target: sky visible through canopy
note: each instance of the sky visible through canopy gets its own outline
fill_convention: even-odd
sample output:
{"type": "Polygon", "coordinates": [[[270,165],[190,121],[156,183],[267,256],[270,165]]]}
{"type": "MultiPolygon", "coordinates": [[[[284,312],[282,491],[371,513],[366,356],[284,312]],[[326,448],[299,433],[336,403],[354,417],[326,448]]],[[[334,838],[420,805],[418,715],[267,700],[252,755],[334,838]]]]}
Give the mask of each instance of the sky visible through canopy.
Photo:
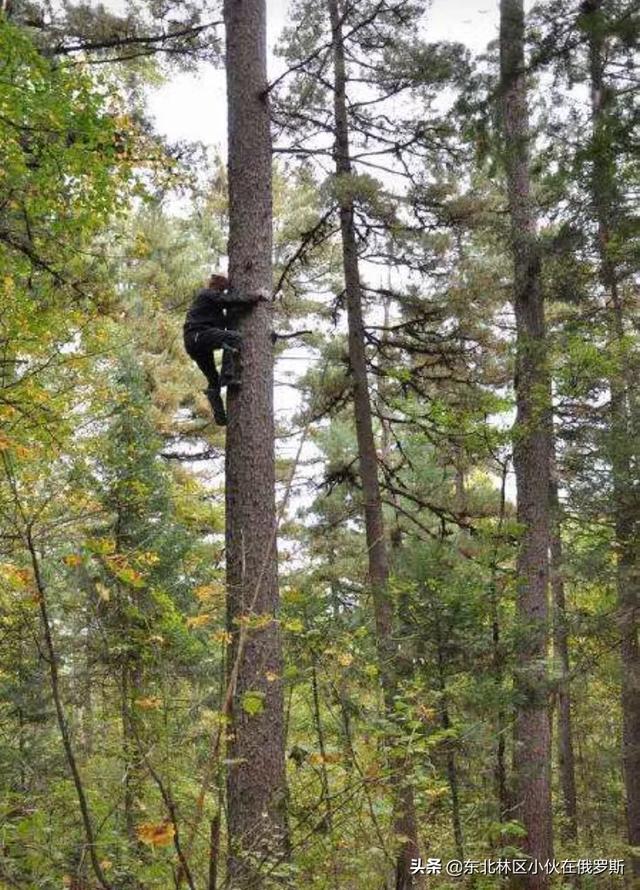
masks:
{"type": "MultiPolygon", "coordinates": [[[[155,118],[158,129],[172,139],[198,140],[212,146],[219,146],[221,151],[226,150],[226,116],[224,71],[210,66],[202,66],[198,73],[172,75],[171,80],[153,94],[150,100],[150,109],[155,118]]],[[[428,39],[435,41],[448,40],[463,42],[476,52],[482,52],[489,42],[498,37],[498,0],[434,0],[428,15],[428,39]]],[[[269,44],[272,50],[287,22],[288,0],[267,0],[269,44]]],[[[284,69],[283,61],[270,52],[270,77],[276,77],[284,69]]]]}
{"type": "MultiPolygon", "coordinates": [[[[150,93],[148,107],[158,130],[172,141],[184,140],[201,142],[226,158],[226,90],[224,69],[202,64],[197,72],[171,74],[165,84],[150,93]]],[[[448,41],[465,43],[473,53],[482,53],[490,42],[498,39],[499,0],[433,0],[426,19],[426,38],[432,41],[448,41]]],[[[304,346],[292,344],[276,361],[275,402],[276,418],[283,420],[296,412],[300,399],[294,380],[307,369],[311,355],[304,346]]],[[[287,23],[288,0],[267,0],[269,55],[269,78],[276,79],[287,66],[273,51],[287,23]]],[[[278,442],[279,456],[293,457],[298,447],[297,436],[278,442]]],[[[510,497],[515,495],[514,479],[510,473],[506,489],[510,497]]],[[[304,458],[307,462],[315,451],[309,443],[304,450],[304,458]]],[[[511,422],[511,417],[503,419],[506,424],[511,422]]],[[[524,6],[529,9],[532,4],[528,2],[524,6]]]]}

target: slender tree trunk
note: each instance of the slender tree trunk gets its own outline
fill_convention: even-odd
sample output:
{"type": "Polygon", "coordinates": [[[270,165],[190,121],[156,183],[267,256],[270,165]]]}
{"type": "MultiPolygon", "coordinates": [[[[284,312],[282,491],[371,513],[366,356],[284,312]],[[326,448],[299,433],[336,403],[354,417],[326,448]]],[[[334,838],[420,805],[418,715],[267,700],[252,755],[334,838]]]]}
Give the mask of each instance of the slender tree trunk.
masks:
{"type": "Polygon", "coordinates": [[[575,777],[575,763],[573,741],[570,685],[569,681],[570,673],[569,642],[563,571],[563,551],[561,535],[560,508],[555,467],[555,456],[552,455],[552,476],[550,486],[550,500],[552,529],[550,546],[551,564],[551,585],[554,617],[553,630],[555,657],[561,673],[557,688],[558,713],[557,720],[557,750],[565,820],[563,831],[565,838],[572,841],[577,840],[577,801],[575,777]]]}
{"type": "MultiPolygon", "coordinates": [[[[517,330],[516,383],[517,418],[515,426],[514,459],[518,499],[518,519],[523,530],[517,560],[518,591],[517,600],[520,636],[515,686],[517,703],[514,762],[516,777],[515,816],[522,820],[526,832],[525,849],[532,858],[544,861],[553,857],[550,767],[550,732],[546,659],[548,644],[548,589],[550,414],[543,300],[541,286],[541,267],[535,217],[530,196],[528,107],[525,77],[523,0],[501,0],[500,50],[503,127],[514,268],[514,304],[517,330]]],[[[531,890],[549,887],[548,875],[527,875],[526,886],[531,890]]]]}
{"type": "MultiPolygon", "coordinates": [[[[349,359],[353,392],[354,410],[368,554],[369,579],[373,600],[379,666],[386,710],[391,717],[394,712],[394,698],[397,688],[396,647],[393,636],[393,604],[388,590],[389,562],[386,541],[367,373],[361,287],[352,198],[341,199],[340,215],[348,326],[349,359]]],[[[417,830],[413,786],[404,778],[407,766],[404,757],[399,757],[392,765],[393,780],[395,791],[395,834],[401,838],[396,863],[396,890],[403,890],[416,886],[416,879],[411,874],[411,860],[418,858],[417,830]]],[[[346,90],[346,69],[342,27],[342,14],[337,0],[328,0],[333,42],[335,135],[334,154],[337,177],[349,177],[352,172],[350,156],[346,90]]]]}
{"type": "Polygon", "coordinates": [[[91,610],[87,602],[86,613],[86,633],[83,646],[84,658],[84,670],[85,678],[83,684],[83,699],[81,713],[82,739],[82,753],[84,757],[88,758],[93,754],[94,732],[93,687],[93,679],[91,667],[91,644],[92,640],[91,619],[91,610]]]}
{"type": "Polygon", "coordinates": [[[212,819],[210,823],[209,858],[208,890],[217,890],[218,863],[219,859],[220,839],[220,810],[212,819]]]}
{"type": "MultiPolygon", "coordinates": [[[[459,785],[456,765],[454,744],[448,737],[445,741],[446,749],[446,755],[447,775],[450,789],[452,806],[452,824],[456,853],[458,860],[464,860],[464,844],[459,799],[459,785]]],[[[445,670],[445,659],[443,643],[439,618],[436,618],[436,637],[437,647],[438,681],[440,696],[440,716],[442,728],[446,733],[451,727],[445,670]]]]}
{"type": "Polygon", "coordinates": [[[48,662],[52,693],[59,732],[61,737],[67,763],[75,788],[90,861],[96,879],[102,890],[112,890],[111,886],[104,874],[99,856],[90,809],[74,750],[72,739],[61,697],[57,654],[54,643],[47,599],[47,588],[41,572],[40,565],[35,545],[31,537],[31,530],[27,529],[25,542],[30,555],[39,601],[39,608],[42,625],[46,654],[48,662]]]}
{"type": "MultiPolygon", "coordinates": [[[[277,622],[278,596],[276,529],[271,308],[268,301],[257,302],[242,310],[237,322],[243,337],[243,384],[228,391],[228,419],[226,453],[226,543],[228,628],[233,638],[229,660],[229,676],[233,689],[227,789],[229,846],[228,861],[229,876],[233,887],[257,889],[265,886],[265,874],[276,861],[287,857],[286,781],[281,639],[277,622]],[[249,614],[274,618],[266,626],[248,631],[243,644],[239,646],[239,620],[249,614]],[[264,705],[260,713],[249,714],[243,708],[243,696],[255,692],[264,705]]],[[[240,294],[272,294],[272,217],[270,117],[266,90],[266,0],[225,0],[229,150],[229,192],[230,208],[229,277],[232,285],[240,294]]]]}
{"type": "Polygon", "coordinates": [[[136,821],[134,811],[135,802],[134,781],[133,777],[135,753],[135,742],[131,728],[131,722],[133,718],[131,713],[130,670],[129,664],[125,661],[121,667],[121,709],[122,737],[124,764],[124,787],[123,800],[125,823],[130,846],[134,852],[137,848],[136,821]]]}
{"type": "MultiPolygon", "coordinates": [[[[600,261],[600,277],[607,298],[610,342],[619,352],[619,366],[610,378],[610,450],[613,486],[613,502],[617,564],[618,619],[621,638],[622,758],[626,800],[626,814],[629,846],[640,849],[640,648],[638,640],[638,617],[640,605],[640,523],[633,465],[634,431],[633,404],[627,382],[633,379],[624,356],[624,314],[611,242],[614,228],[617,199],[615,157],[608,124],[615,114],[615,95],[604,81],[603,40],[604,21],[600,1],[592,3],[586,17],[589,29],[589,39],[593,132],[593,159],[592,198],[598,226],[598,246],[600,261]]],[[[633,876],[640,879],[640,856],[631,856],[633,876]]]]}
{"type": "Polygon", "coordinates": [[[495,687],[499,700],[496,717],[496,741],[494,773],[496,794],[499,810],[499,820],[505,824],[511,817],[511,806],[508,789],[506,759],[506,720],[505,707],[502,701],[504,678],[504,655],[501,637],[500,602],[498,591],[498,570],[500,541],[503,531],[506,506],[506,483],[508,471],[508,461],[505,461],[502,471],[500,494],[500,508],[497,531],[497,536],[491,568],[490,594],[492,635],[492,669],[495,687]]]}
{"type": "MultiPolygon", "coordinates": [[[[499,704],[496,723],[496,729],[497,739],[496,743],[494,773],[496,793],[499,807],[500,822],[507,822],[511,814],[511,806],[508,789],[506,759],[506,741],[505,734],[506,728],[505,709],[503,705],[499,704]]],[[[493,609],[492,624],[493,666],[495,683],[500,696],[503,688],[504,673],[497,598],[494,592],[492,605],[493,609]]]]}
{"type": "Polygon", "coordinates": [[[333,830],[334,825],[329,778],[326,762],[326,749],[320,702],[315,654],[313,656],[311,679],[312,685],[313,713],[319,750],[322,760],[320,766],[322,793],[322,799],[324,806],[324,813],[320,825],[325,829],[329,839],[331,854],[331,861],[333,877],[333,886],[337,889],[340,885],[339,874],[333,830]]]}
{"type": "MultiPolygon", "coordinates": [[[[139,803],[142,799],[144,784],[144,769],[140,754],[140,737],[142,730],[136,718],[135,710],[135,699],[141,695],[142,681],[140,666],[136,660],[127,658],[121,665],[121,701],[122,747],[124,763],[123,800],[125,823],[131,854],[141,860],[147,859],[147,852],[138,838],[136,829],[139,818],[139,803]]],[[[140,886],[139,882],[133,877],[129,877],[132,886],[140,886]]]]}
{"type": "Polygon", "coordinates": [[[322,789],[322,800],[324,805],[325,811],[323,818],[327,831],[332,833],[333,827],[333,817],[331,805],[331,799],[328,772],[326,768],[326,749],[324,737],[324,731],[322,722],[315,656],[312,665],[311,678],[313,709],[314,720],[319,750],[322,759],[320,772],[322,789]]]}

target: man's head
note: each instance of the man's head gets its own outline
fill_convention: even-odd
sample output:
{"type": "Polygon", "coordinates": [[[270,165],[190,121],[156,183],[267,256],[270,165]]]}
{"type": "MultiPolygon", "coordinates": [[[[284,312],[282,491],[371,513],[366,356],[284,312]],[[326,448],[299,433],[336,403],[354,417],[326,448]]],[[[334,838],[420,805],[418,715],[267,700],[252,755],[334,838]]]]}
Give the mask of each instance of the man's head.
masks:
{"type": "Polygon", "coordinates": [[[209,279],[207,285],[208,289],[218,292],[222,292],[228,288],[229,284],[228,280],[225,276],[217,274],[212,274],[209,279]]]}

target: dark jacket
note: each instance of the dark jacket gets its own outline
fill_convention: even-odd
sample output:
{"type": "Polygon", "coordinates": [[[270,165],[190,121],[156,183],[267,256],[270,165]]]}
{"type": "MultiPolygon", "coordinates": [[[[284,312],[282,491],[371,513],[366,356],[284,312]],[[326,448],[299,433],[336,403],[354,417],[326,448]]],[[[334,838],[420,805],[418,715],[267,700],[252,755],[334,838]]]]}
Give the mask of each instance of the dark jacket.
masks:
{"type": "Polygon", "coordinates": [[[184,324],[184,333],[199,331],[211,328],[225,329],[227,325],[224,311],[229,302],[223,293],[205,288],[197,293],[187,313],[184,324]]]}

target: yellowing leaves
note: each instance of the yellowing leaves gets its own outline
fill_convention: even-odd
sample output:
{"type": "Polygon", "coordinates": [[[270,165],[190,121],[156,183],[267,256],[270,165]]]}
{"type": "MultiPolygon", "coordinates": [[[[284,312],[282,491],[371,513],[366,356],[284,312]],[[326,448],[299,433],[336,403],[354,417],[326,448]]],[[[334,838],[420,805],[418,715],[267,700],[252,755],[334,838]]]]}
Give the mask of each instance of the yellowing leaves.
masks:
{"type": "Polygon", "coordinates": [[[186,619],[186,626],[191,629],[195,629],[200,628],[207,625],[211,621],[211,616],[207,614],[201,614],[199,615],[190,617],[186,619]]]}
{"type": "Polygon", "coordinates": [[[341,754],[337,752],[327,752],[323,755],[317,751],[309,755],[308,762],[313,765],[334,764],[341,762],[342,758],[341,754]]]}
{"type": "Polygon", "coordinates": [[[304,630],[304,626],[303,622],[299,619],[291,619],[283,622],[284,629],[292,633],[300,633],[304,630]]]}
{"type": "Polygon", "coordinates": [[[146,585],[143,574],[131,566],[123,555],[105,556],[105,562],[114,575],[123,583],[135,588],[140,588],[146,585]]]}
{"type": "Polygon", "coordinates": [[[29,569],[21,568],[9,563],[0,564],[0,576],[8,585],[14,589],[23,590],[30,586],[33,577],[32,573],[29,569]]]}
{"type": "Polygon", "coordinates": [[[224,600],[225,590],[224,585],[220,582],[213,582],[213,583],[195,588],[194,593],[195,597],[203,604],[210,604],[214,602],[218,602],[224,600]]]}
{"type": "Polygon", "coordinates": [[[27,447],[16,442],[10,439],[4,434],[0,432],[0,451],[12,451],[19,457],[27,457],[31,451],[27,447]]]}
{"type": "Polygon", "coordinates": [[[131,251],[132,255],[137,258],[145,258],[149,256],[151,252],[151,246],[146,236],[142,232],[138,232],[135,236],[131,251]]]}
{"type": "Polygon", "coordinates": [[[354,655],[350,652],[343,649],[339,649],[335,646],[329,646],[324,651],[324,655],[329,658],[332,662],[336,662],[341,667],[346,668],[353,664],[354,660],[354,655]]]}
{"type": "Polygon", "coordinates": [[[152,566],[157,564],[160,560],[160,556],[154,551],[144,551],[136,555],[136,561],[139,565],[144,566],[152,566]]]}
{"type": "Polygon", "coordinates": [[[126,567],[119,569],[115,572],[119,580],[130,586],[137,588],[144,586],[145,582],[142,573],[130,567],[126,567]]]}
{"type": "Polygon", "coordinates": [[[212,640],[215,642],[222,643],[225,645],[229,645],[232,641],[232,635],[228,631],[224,630],[220,630],[212,635],[212,640]]]}
{"type": "Polygon", "coordinates": [[[284,586],[282,590],[282,598],[284,603],[289,604],[295,604],[300,602],[304,599],[304,595],[298,590],[288,586],[284,586]]]}
{"type": "Polygon", "coordinates": [[[253,630],[262,629],[270,625],[274,621],[273,616],[269,613],[265,613],[260,615],[253,614],[248,614],[240,616],[235,620],[235,623],[253,630]]]}
{"type": "Polygon", "coordinates": [[[83,561],[81,556],[77,554],[68,554],[63,558],[63,562],[70,567],[77,567],[81,565],[83,561]]]}
{"type": "Polygon", "coordinates": [[[100,582],[96,582],[95,585],[96,590],[99,596],[104,602],[108,602],[110,599],[110,591],[105,585],[100,582]]]}
{"type": "Polygon", "coordinates": [[[22,568],[9,563],[0,564],[0,580],[4,582],[4,589],[8,591],[12,590],[18,597],[22,601],[32,605],[36,605],[41,602],[41,597],[35,586],[32,571],[26,568],[22,568]]]}
{"type": "Polygon", "coordinates": [[[382,773],[381,765],[378,762],[374,761],[367,765],[364,772],[366,778],[369,780],[375,781],[379,779],[382,773]]]}
{"type": "Polygon", "coordinates": [[[137,826],[136,831],[137,837],[141,842],[151,846],[166,846],[172,843],[175,832],[173,825],[166,820],[159,823],[141,823],[137,826]]]}
{"type": "Polygon", "coordinates": [[[210,731],[214,730],[229,723],[229,717],[219,711],[215,711],[210,709],[204,709],[201,714],[198,726],[199,730],[210,731]]]}
{"type": "Polygon", "coordinates": [[[99,538],[88,538],[86,541],[87,548],[97,555],[107,556],[114,553],[115,549],[115,542],[113,538],[109,537],[101,537],[99,538]]]}
{"type": "Polygon", "coordinates": [[[160,708],[162,705],[162,700],[158,697],[147,697],[145,698],[136,699],[134,703],[136,707],[137,707],[143,710],[152,710],[160,708]]]}
{"type": "Polygon", "coordinates": [[[425,793],[427,798],[431,801],[438,801],[446,797],[449,793],[449,789],[445,786],[439,786],[427,789],[425,793]]]}

